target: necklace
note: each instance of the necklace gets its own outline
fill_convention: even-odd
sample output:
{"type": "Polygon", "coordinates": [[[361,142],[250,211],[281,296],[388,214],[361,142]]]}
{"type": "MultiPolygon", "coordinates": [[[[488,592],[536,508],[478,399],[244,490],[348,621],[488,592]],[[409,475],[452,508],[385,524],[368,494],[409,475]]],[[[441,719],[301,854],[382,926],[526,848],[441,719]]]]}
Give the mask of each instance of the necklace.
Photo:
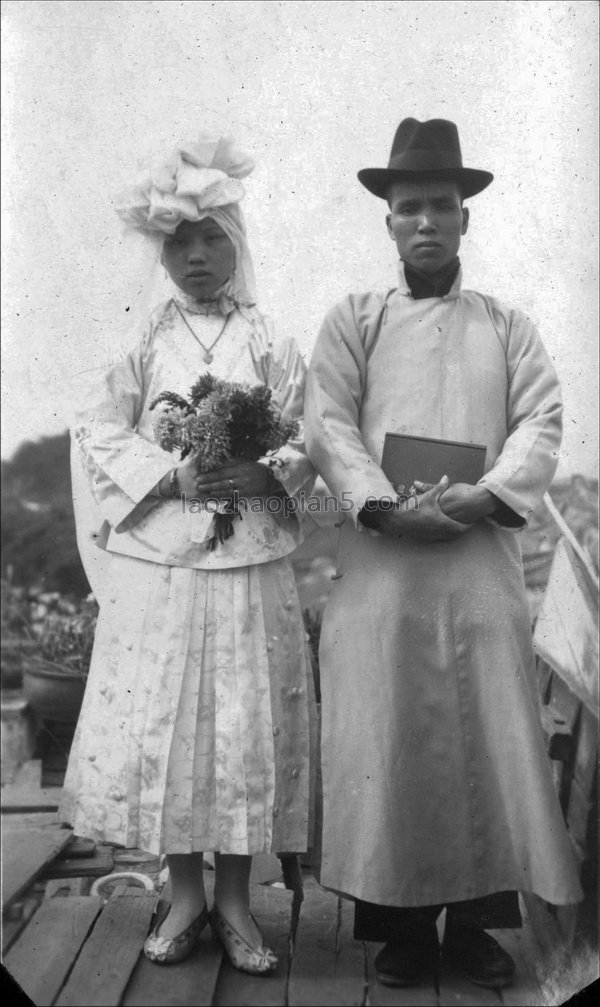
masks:
{"type": "Polygon", "coordinates": [[[213,349],[221,338],[224,333],[229,321],[231,314],[227,315],[224,323],[219,333],[210,346],[207,347],[200,339],[188,321],[175,300],[172,301],[182,319],[189,330],[204,351],[203,358],[205,363],[210,364],[214,358],[213,349]]]}

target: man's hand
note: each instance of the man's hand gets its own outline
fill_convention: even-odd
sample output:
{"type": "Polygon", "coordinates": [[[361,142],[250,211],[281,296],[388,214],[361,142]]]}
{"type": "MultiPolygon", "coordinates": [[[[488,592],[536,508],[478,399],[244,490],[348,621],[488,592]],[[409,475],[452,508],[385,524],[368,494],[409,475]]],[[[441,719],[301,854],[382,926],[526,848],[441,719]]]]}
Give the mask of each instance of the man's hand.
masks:
{"type": "Polygon", "coordinates": [[[455,521],[468,525],[473,524],[494,512],[497,502],[492,494],[485,487],[471,485],[464,483],[457,483],[450,486],[441,496],[439,500],[440,506],[444,513],[455,521]]]}
{"type": "MultiPolygon", "coordinates": [[[[410,500],[406,503],[400,503],[396,509],[381,511],[379,527],[383,533],[392,537],[405,537],[419,541],[428,542],[445,541],[459,537],[468,530],[468,525],[454,520],[443,511],[440,505],[440,498],[449,488],[448,478],[444,476],[439,484],[425,488],[414,502],[410,500]]],[[[427,484],[414,484],[419,487],[427,484]]]]}

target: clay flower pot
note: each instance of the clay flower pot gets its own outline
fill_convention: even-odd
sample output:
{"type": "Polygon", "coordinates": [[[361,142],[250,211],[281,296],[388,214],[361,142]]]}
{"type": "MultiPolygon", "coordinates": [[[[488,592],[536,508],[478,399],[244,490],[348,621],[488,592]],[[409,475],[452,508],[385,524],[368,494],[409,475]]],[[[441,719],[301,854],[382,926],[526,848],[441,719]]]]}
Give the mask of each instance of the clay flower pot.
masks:
{"type": "Polygon", "coordinates": [[[88,675],[78,672],[64,670],[59,666],[43,660],[32,658],[26,664],[23,670],[23,684],[24,692],[30,706],[40,720],[75,725],[78,719],[88,675]]]}

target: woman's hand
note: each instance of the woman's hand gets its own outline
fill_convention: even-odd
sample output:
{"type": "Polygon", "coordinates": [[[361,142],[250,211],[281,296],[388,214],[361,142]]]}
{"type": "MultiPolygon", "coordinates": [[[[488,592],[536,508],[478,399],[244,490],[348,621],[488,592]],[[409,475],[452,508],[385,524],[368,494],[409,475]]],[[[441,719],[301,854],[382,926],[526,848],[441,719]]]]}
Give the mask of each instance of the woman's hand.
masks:
{"type": "Polygon", "coordinates": [[[193,495],[203,498],[231,498],[235,492],[240,497],[248,498],[269,496],[276,492],[279,485],[267,466],[257,462],[246,460],[240,460],[229,463],[221,468],[205,473],[195,475],[195,486],[193,495]]]}
{"type": "Polygon", "coordinates": [[[196,464],[189,458],[177,465],[177,482],[180,493],[185,495],[188,499],[197,496],[196,487],[197,469],[196,464]]]}

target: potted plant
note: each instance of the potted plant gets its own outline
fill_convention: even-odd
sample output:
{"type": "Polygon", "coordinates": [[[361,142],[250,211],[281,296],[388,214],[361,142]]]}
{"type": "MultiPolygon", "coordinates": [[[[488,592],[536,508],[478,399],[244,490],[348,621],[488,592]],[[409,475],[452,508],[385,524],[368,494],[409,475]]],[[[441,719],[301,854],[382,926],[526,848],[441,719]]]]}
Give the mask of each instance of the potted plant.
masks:
{"type": "Polygon", "coordinates": [[[37,649],[37,643],[32,632],[29,614],[29,605],[25,589],[14,585],[11,579],[2,578],[0,586],[1,590],[1,632],[0,655],[0,673],[3,696],[9,691],[21,690],[23,682],[23,664],[27,657],[37,649]]]}
{"type": "Polygon", "coordinates": [[[68,724],[76,724],[84,694],[92,650],[98,610],[97,604],[93,598],[88,598],[77,606],[71,603],[61,607],[60,603],[48,612],[35,629],[37,640],[36,650],[25,659],[23,670],[23,688],[30,706],[40,720],[68,724]]]}

